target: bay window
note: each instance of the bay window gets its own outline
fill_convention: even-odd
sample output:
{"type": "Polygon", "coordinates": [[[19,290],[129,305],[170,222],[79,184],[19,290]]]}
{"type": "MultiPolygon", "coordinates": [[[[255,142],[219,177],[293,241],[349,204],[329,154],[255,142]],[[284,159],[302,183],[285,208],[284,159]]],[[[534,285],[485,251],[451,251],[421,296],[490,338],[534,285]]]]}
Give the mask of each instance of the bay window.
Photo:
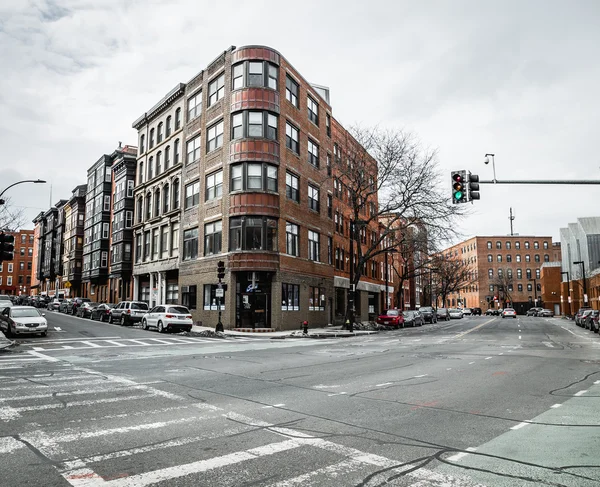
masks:
{"type": "Polygon", "coordinates": [[[277,219],[267,217],[255,216],[246,216],[230,218],[230,234],[229,238],[231,251],[238,250],[277,250],[277,219]]]}
{"type": "Polygon", "coordinates": [[[277,182],[278,176],[277,167],[266,163],[243,163],[231,167],[231,191],[264,191],[277,192],[277,182]]]}

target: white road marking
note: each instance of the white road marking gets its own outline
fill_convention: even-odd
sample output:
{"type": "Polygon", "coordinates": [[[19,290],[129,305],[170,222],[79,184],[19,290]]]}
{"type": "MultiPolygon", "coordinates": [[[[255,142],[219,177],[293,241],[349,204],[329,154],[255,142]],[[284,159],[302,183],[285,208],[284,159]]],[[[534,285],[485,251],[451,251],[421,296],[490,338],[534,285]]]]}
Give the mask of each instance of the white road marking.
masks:
{"type": "Polygon", "coordinates": [[[474,362],[470,362],[469,365],[476,363],[473,361],[474,362]]]}
{"type": "Polygon", "coordinates": [[[574,394],[574,396],[581,396],[589,391],[587,390],[584,390],[580,391],[574,394]]]}
{"type": "Polygon", "coordinates": [[[54,330],[57,331],[62,331],[61,327],[56,327],[55,325],[54,330]]]}
{"type": "Polygon", "coordinates": [[[519,335],[519,339],[522,339],[522,337],[523,336],[519,335]]]}
{"type": "MultiPolygon", "coordinates": [[[[120,336],[108,336],[104,337],[84,338],[67,338],[63,339],[45,340],[42,342],[34,342],[37,343],[43,343],[44,345],[49,344],[62,344],[70,342],[93,341],[99,341],[110,339],[120,339],[120,336]]],[[[22,343],[21,346],[31,345],[33,343],[22,343]]]]}
{"type": "Polygon", "coordinates": [[[473,452],[477,450],[477,449],[473,447],[468,447],[465,452],[460,452],[452,456],[447,458],[447,460],[453,461],[457,461],[466,456],[470,453],[468,452],[473,452]]]}
{"type": "Polygon", "coordinates": [[[75,347],[68,345],[64,345],[63,344],[62,349],[71,349],[75,348],[75,347]]]}
{"type": "Polygon", "coordinates": [[[447,371],[452,370],[452,368],[448,368],[446,369],[447,371]]]}
{"type": "Polygon", "coordinates": [[[497,354],[499,355],[503,355],[503,351],[502,353],[497,354]]]}
{"type": "Polygon", "coordinates": [[[577,334],[570,330],[562,326],[561,327],[561,328],[576,336],[578,336],[577,334]]]}
{"type": "Polygon", "coordinates": [[[417,375],[412,378],[420,378],[425,377],[429,374],[423,374],[421,375],[417,375]]]}
{"type": "Polygon", "coordinates": [[[385,382],[387,383],[376,384],[376,387],[381,387],[389,385],[391,385],[394,383],[390,382],[385,382]]]}
{"type": "Polygon", "coordinates": [[[594,384],[596,384],[594,385],[600,384],[600,380],[598,380],[593,383],[594,384]]]}
{"type": "Polygon", "coordinates": [[[89,341],[85,340],[87,341],[82,341],[81,343],[85,344],[92,348],[101,348],[101,345],[98,345],[98,344],[91,341],[89,341]]]}
{"type": "Polygon", "coordinates": [[[526,422],[522,422],[510,428],[512,430],[516,430],[522,428],[531,423],[526,422]]]}
{"type": "Polygon", "coordinates": [[[28,351],[29,354],[45,360],[51,362],[61,362],[61,360],[57,358],[46,355],[36,351],[28,351]]]}
{"type": "Polygon", "coordinates": [[[550,407],[552,408],[558,408],[562,406],[562,404],[555,404],[550,407]]]}
{"type": "Polygon", "coordinates": [[[118,347],[126,347],[126,345],[122,343],[111,340],[105,340],[106,342],[114,345],[118,347]]]}
{"type": "Polygon", "coordinates": [[[490,357],[486,357],[485,360],[488,360],[492,358],[491,355],[490,357]]]}
{"type": "Polygon", "coordinates": [[[328,397],[338,396],[339,395],[344,395],[348,393],[345,392],[342,392],[338,393],[328,394],[328,397]]]}
{"type": "Polygon", "coordinates": [[[550,342],[542,342],[544,345],[550,348],[554,348],[554,345],[550,342]]]}

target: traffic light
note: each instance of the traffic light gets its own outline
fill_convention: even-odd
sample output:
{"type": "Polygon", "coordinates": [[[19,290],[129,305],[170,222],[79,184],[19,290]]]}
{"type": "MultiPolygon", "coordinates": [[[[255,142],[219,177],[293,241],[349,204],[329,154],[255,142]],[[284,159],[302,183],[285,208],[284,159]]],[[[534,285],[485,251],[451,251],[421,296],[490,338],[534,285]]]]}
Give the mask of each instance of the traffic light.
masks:
{"type": "Polygon", "coordinates": [[[468,173],[468,201],[476,200],[480,200],[479,185],[479,177],[480,176],[468,173]]]}
{"type": "Polygon", "coordinates": [[[459,171],[452,171],[451,175],[452,181],[452,203],[454,204],[467,203],[468,199],[467,200],[466,172],[464,169],[459,171]]]}
{"type": "Polygon", "coordinates": [[[0,262],[13,260],[14,256],[14,244],[15,238],[13,235],[2,233],[0,233],[0,262]]]}
{"type": "Polygon", "coordinates": [[[219,261],[217,265],[218,265],[217,270],[217,276],[219,280],[223,279],[225,276],[225,265],[223,261],[219,261]]]}

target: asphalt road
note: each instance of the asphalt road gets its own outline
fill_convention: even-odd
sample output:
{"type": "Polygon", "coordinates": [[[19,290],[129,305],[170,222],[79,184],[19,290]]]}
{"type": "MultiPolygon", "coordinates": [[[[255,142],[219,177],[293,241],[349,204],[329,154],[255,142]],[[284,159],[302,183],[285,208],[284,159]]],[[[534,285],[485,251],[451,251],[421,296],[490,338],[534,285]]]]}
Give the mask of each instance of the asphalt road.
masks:
{"type": "Polygon", "coordinates": [[[341,486],[564,486],[583,487],[600,485],[600,337],[563,319],[477,317],[353,338],[271,340],[267,337],[223,340],[157,333],[47,313],[51,331],[46,338],[27,338],[13,351],[0,354],[0,486],[292,486],[296,485],[341,486]]]}

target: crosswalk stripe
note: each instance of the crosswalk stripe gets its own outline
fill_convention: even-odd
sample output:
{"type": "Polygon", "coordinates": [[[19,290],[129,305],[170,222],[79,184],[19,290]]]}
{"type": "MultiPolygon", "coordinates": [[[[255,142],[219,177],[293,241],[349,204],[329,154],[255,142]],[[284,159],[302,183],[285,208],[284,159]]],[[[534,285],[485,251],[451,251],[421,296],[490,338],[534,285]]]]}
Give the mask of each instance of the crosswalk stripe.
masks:
{"type": "Polygon", "coordinates": [[[121,347],[126,347],[126,345],[116,341],[112,340],[105,340],[105,342],[110,343],[116,346],[121,347]]]}
{"type": "Polygon", "coordinates": [[[99,346],[97,343],[86,340],[87,341],[82,341],[81,343],[85,344],[93,348],[102,348],[100,344],[99,346]]]}

